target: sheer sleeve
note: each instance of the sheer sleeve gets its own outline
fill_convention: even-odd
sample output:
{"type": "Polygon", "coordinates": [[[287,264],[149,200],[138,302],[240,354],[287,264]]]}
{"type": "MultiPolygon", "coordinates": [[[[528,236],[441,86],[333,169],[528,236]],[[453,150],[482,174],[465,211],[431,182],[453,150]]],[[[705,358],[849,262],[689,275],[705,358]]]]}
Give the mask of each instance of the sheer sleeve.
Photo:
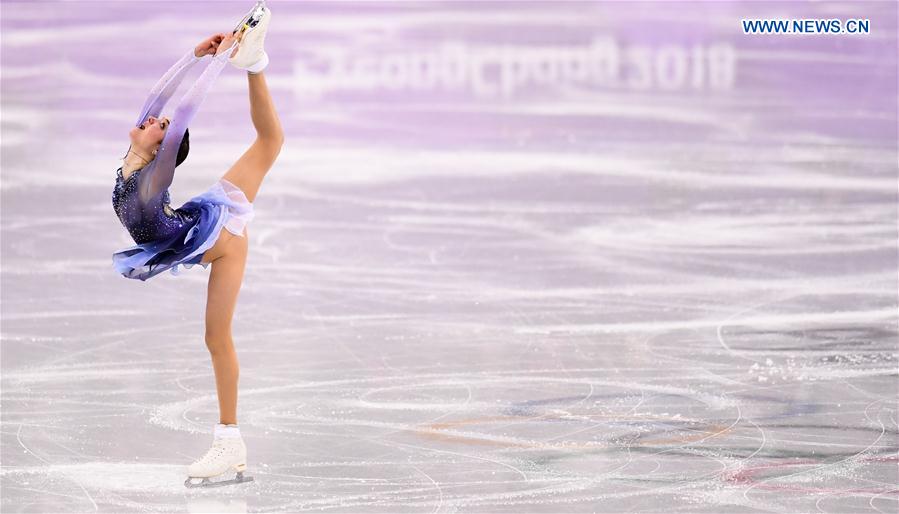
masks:
{"type": "Polygon", "coordinates": [[[150,116],[158,117],[161,110],[168,101],[183,80],[188,70],[203,57],[196,57],[192,48],[191,50],[182,56],[157,82],[150,91],[141,110],[135,126],[141,125],[150,116]]]}
{"type": "Polygon", "coordinates": [[[145,204],[158,195],[164,192],[171,185],[174,175],[177,153],[183,136],[210,88],[228,62],[230,51],[224,51],[214,57],[189,90],[184,94],[175,110],[172,118],[156,156],[145,168],[138,177],[141,197],[145,204]]]}

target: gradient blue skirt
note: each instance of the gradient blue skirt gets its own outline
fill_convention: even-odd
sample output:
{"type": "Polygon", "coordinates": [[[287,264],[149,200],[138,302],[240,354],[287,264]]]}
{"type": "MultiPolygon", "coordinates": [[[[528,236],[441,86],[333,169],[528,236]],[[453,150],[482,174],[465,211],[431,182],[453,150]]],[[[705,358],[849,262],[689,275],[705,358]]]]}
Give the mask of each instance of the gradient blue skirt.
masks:
{"type": "Polygon", "coordinates": [[[179,210],[197,213],[193,224],[184,235],[179,235],[171,239],[148,242],[124,249],[113,254],[113,265],[117,272],[128,278],[144,281],[169,269],[174,276],[179,274],[178,266],[182,265],[188,269],[197,264],[208,267],[208,263],[202,263],[203,254],[216,243],[223,227],[236,236],[242,236],[244,228],[254,217],[253,205],[248,200],[242,190],[229,181],[222,178],[206,191],[185,203],[179,210]]]}

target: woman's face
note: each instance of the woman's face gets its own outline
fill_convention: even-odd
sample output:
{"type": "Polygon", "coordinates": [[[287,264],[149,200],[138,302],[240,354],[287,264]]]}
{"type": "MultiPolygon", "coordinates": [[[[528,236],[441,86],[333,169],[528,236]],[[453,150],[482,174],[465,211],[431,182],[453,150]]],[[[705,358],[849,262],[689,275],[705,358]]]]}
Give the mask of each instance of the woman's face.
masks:
{"type": "Polygon", "coordinates": [[[169,119],[165,117],[158,119],[151,115],[144,123],[137,127],[133,127],[129,133],[132,147],[141,150],[149,154],[155,151],[161,143],[168,127],[170,123],[169,119]]]}

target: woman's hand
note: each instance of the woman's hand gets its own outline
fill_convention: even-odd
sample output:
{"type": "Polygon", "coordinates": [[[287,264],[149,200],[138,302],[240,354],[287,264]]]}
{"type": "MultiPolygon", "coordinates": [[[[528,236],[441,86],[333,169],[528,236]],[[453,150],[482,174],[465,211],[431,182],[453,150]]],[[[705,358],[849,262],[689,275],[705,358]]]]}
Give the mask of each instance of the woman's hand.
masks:
{"type": "Polygon", "coordinates": [[[238,35],[232,34],[223,33],[219,34],[222,38],[219,43],[214,54],[217,55],[227,50],[232,47],[232,45],[236,46],[239,41],[238,35]]]}
{"type": "Polygon", "coordinates": [[[197,58],[207,55],[211,55],[216,54],[221,43],[226,36],[226,33],[217,33],[204,40],[195,47],[194,54],[197,58]]]}

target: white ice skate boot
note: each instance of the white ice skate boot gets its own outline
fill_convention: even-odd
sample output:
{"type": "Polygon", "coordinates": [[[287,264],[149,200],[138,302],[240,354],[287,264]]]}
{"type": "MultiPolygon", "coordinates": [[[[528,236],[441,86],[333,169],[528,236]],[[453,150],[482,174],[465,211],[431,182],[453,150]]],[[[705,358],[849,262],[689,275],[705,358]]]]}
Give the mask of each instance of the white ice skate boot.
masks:
{"type": "Polygon", "coordinates": [[[232,32],[238,34],[239,41],[237,53],[228,59],[235,67],[246,70],[251,73],[260,73],[266,68],[270,60],[264,49],[264,41],[271,15],[269,8],[265,4],[264,0],[259,0],[254,7],[244,18],[232,32]]]}
{"type": "MultiPolygon", "coordinates": [[[[208,450],[204,456],[188,466],[188,477],[185,483],[185,487],[213,487],[253,481],[253,477],[246,477],[242,474],[246,469],[246,447],[240,435],[223,436],[217,433],[214,439],[212,447],[208,450]],[[236,472],[235,478],[228,480],[209,480],[213,478],[218,478],[230,471],[236,472]]],[[[219,427],[226,427],[218,424],[215,432],[219,432],[219,427]]]]}

